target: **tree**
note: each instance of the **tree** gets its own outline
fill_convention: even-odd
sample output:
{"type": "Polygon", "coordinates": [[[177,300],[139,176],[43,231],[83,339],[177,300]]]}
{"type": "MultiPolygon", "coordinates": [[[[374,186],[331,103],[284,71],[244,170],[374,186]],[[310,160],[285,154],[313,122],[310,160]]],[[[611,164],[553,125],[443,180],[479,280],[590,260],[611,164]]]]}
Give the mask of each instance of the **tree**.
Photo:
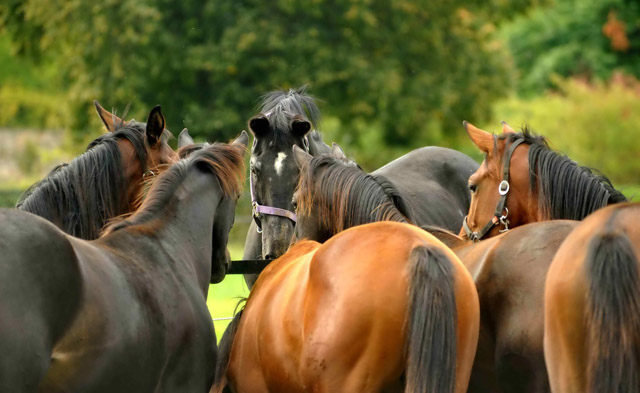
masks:
{"type": "MultiPolygon", "coordinates": [[[[324,113],[339,119],[342,132],[355,135],[354,141],[365,138],[371,130],[379,130],[382,143],[399,146],[436,143],[457,138],[463,132],[460,124],[463,119],[481,120],[488,117],[491,102],[508,90],[511,81],[508,57],[498,43],[492,39],[494,24],[477,4],[465,9],[464,1],[315,0],[311,1],[275,0],[270,2],[251,0],[182,1],[108,0],[97,2],[78,0],[28,0],[12,3],[15,11],[3,21],[8,27],[30,25],[27,41],[36,40],[42,51],[56,54],[63,83],[69,86],[70,98],[76,114],[74,128],[81,129],[88,121],[90,100],[97,98],[106,105],[122,108],[131,102],[135,113],[143,114],[150,106],[160,103],[172,129],[190,128],[192,134],[212,140],[226,139],[236,134],[254,112],[260,95],[275,88],[289,88],[309,83],[313,93],[322,99],[324,113]]],[[[527,0],[518,3],[522,9],[527,0]]]]}

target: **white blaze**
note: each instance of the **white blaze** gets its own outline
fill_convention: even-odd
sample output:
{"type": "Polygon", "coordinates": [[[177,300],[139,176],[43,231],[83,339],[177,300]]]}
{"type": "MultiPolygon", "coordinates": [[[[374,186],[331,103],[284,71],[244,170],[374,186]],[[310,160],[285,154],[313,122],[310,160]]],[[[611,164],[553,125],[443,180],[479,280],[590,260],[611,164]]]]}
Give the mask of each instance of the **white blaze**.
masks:
{"type": "Polygon", "coordinates": [[[282,170],[282,165],[284,160],[287,156],[285,153],[281,152],[279,152],[277,157],[274,163],[274,167],[278,176],[281,176],[282,170]]]}

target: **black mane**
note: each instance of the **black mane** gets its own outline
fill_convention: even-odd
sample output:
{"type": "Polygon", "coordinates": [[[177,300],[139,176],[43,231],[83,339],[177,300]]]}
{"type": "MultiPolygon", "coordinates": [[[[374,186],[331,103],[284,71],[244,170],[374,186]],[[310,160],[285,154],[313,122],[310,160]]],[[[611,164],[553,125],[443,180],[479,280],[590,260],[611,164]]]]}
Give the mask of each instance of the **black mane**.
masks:
{"type": "Polygon", "coordinates": [[[144,124],[132,122],[112,132],[102,135],[89,144],[87,151],[69,163],[57,166],[43,179],[24,192],[15,208],[36,214],[59,225],[62,230],[71,235],[85,239],[94,239],[98,237],[101,229],[108,220],[125,212],[127,207],[125,172],[118,143],[121,138],[125,138],[131,142],[144,169],[146,165],[148,151],[144,124]]]}
{"type": "Polygon", "coordinates": [[[350,227],[367,223],[386,220],[391,221],[412,222],[412,215],[409,207],[392,183],[384,177],[367,174],[350,163],[330,156],[323,155],[314,158],[310,161],[308,169],[302,171],[298,188],[300,193],[297,207],[308,214],[313,212],[319,216],[322,223],[331,233],[337,233],[350,227]]]}
{"type": "MultiPolygon", "coordinates": [[[[288,134],[290,122],[293,117],[297,115],[309,121],[312,126],[313,132],[317,132],[321,118],[320,112],[316,103],[315,98],[306,93],[306,85],[297,89],[279,90],[270,92],[262,96],[262,104],[260,110],[261,113],[268,117],[272,127],[281,132],[288,134]]],[[[281,133],[275,133],[274,137],[278,139],[281,133]]]]}
{"type": "Polygon", "coordinates": [[[596,210],[610,204],[627,201],[623,194],[614,188],[609,179],[603,175],[589,168],[581,166],[566,156],[550,149],[545,138],[535,134],[525,126],[521,133],[507,134],[501,138],[506,138],[509,144],[521,139],[529,145],[530,189],[532,193],[537,192],[540,210],[544,219],[566,219],[581,220],[596,210]]]}

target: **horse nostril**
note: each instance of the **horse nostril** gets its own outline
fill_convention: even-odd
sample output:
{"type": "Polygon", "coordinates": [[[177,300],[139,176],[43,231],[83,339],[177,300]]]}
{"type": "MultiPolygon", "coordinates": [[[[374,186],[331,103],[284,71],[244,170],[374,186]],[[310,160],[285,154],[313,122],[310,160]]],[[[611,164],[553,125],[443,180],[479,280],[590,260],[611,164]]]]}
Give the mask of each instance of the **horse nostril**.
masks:
{"type": "Polygon", "coordinates": [[[269,253],[268,252],[265,256],[265,259],[270,260],[268,259],[273,259],[273,254],[269,253]]]}

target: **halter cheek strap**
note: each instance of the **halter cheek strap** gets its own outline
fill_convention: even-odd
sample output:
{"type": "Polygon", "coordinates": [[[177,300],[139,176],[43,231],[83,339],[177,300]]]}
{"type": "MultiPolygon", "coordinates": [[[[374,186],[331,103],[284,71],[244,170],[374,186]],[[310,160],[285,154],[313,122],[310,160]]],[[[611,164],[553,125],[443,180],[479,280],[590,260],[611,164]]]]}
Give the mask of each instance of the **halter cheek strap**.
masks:
{"type": "Polygon", "coordinates": [[[472,231],[467,222],[469,216],[465,216],[463,222],[463,226],[468,238],[474,242],[476,242],[483,238],[493,227],[500,224],[504,225],[504,228],[498,232],[502,233],[509,230],[508,226],[509,222],[507,218],[509,213],[506,203],[507,196],[510,189],[509,179],[510,165],[511,158],[517,146],[521,144],[525,140],[521,139],[513,142],[505,153],[503,171],[503,178],[498,187],[498,193],[501,195],[492,218],[480,231],[476,232],[472,231]]]}

